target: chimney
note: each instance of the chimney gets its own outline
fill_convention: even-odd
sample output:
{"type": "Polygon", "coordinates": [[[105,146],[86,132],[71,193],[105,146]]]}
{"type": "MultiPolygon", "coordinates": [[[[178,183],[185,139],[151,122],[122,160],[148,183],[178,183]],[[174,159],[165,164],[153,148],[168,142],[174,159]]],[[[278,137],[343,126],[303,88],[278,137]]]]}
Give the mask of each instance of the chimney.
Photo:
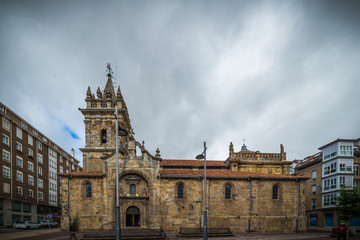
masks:
{"type": "Polygon", "coordinates": [[[72,147],[71,152],[72,157],[76,158],[75,157],[75,155],[74,150],[72,147]]]}

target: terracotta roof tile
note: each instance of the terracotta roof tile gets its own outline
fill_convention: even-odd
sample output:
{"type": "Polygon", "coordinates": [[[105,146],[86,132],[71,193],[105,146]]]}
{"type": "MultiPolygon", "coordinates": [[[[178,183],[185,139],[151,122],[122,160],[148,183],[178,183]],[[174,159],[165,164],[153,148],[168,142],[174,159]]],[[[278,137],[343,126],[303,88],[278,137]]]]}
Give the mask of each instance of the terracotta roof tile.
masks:
{"type": "MultiPolygon", "coordinates": [[[[223,177],[227,178],[231,177],[238,178],[256,177],[263,178],[284,178],[289,179],[304,178],[302,177],[286,175],[272,174],[268,173],[250,172],[237,171],[227,170],[207,170],[207,177],[223,177]]],[[[185,170],[169,169],[165,169],[167,170],[162,170],[160,171],[160,175],[165,177],[201,177],[205,174],[203,170],[185,170]]]]}
{"type": "MultiPolygon", "coordinates": [[[[185,160],[167,159],[163,159],[160,164],[162,166],[166,165],[166,166],[170,165],[177,166],[202,166],[204,165],[204,161],[202,160],[185,160]]],[[[225,161],[219,161],[207,160],[206,162],[207,166],[218,166],[222,167],[227,166],[225,163],[225,161]]]]}

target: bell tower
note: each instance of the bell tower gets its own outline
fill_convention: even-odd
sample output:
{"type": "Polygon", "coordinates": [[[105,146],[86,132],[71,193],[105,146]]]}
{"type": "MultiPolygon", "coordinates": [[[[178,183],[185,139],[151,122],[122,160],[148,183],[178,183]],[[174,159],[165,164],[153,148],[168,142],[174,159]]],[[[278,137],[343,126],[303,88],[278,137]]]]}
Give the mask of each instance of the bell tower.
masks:
{"type": "Polygon", "coordinates": [[[118,125],[129,133],[129,135],[124,137],[121,136],[118,138],[119,146],[133,138],[133,130],[130,123],[130,120],[126,104],[121,93],[120,87],[118,87],[116,93],[113,84],[113,74],[109,62],[107,65],[107,82],[103,91],[98,87],[95,95],[91,90],[90,86],[88,87],[85,100],[86,104],[86,108],[78,108],[84,116],[85,130],[85,147],[80,149],[83,154],[83,170],[86,171],[102,170],[104,172],[104,159],[114,154],[115,150],[115,123],[116,119],[115,114],[115,107],[118,111],[118,125]]]}

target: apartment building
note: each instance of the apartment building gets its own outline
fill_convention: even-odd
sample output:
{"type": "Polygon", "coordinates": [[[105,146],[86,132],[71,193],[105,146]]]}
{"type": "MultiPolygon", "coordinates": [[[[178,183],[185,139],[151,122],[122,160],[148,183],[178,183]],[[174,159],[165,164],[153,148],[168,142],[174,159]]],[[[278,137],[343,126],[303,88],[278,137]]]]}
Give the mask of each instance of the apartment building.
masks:
{"type": "MultiPolygon", "coordinates": [[[[335,199],[339,194],[339,190],[343,187],[347,188],[358,187],[360,178],[359,174],[360,154],[360,139],[338,139],[319,148],[320,152],[306,158],[300,162],[295,166],[295,175],[312,177],[306,183],[305,191],[306,199],[306,207],[308,226],[327,227],[332,227],[338,225],[340,220],[337,215],[335,209],[335,199]]],[[[360,226],[360,217],[351,219],[351,226],[360,226]]]]}
{"type": "Polygon", "coordinates": [[[61,214],[61,203],[60,198],[61,194],[60,183],[60,179],[56,174],[83,170],[78,161],[74,157],[74,151],[71,155],[65,151],[47,137],[2,103],[0,103],[0,111],[1,121],[0,134],[2,137],[2,142],[0,145],[0,155],[1,153],[0,165],[2,172],[0,176],[0,227],[10,227],[14,221],[31,221],[38,222],[50,215],[57,219],[61,214]]]}

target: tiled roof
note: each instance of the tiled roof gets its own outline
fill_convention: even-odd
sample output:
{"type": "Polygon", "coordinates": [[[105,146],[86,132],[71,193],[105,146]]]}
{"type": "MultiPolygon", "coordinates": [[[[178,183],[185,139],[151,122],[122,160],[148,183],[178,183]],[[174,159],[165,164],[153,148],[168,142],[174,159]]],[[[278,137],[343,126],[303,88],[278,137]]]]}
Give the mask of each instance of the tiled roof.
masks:
{"type": "MultiPolygon", "coordinates": [[[[283,175],[266,173],[252,172],[235,171],[229,170],[207,170],[207,177],[214,178],[249,178],[247,177],[256,178],[270,178],[293,179],[298,179],[300,178],[305,180],[307,178],[295,176],[283,175]]],[[[170,169],[166,169],[164,170],[160,170],[160,175],[163,177],[201,177],[205,174],[203,170],[186,170],[170,169]]]]}
{"type": "MultiPolygon", "coordinates": [[[[167,159],[163,159],[160,164],[162,166],[202,166],[204,165],[204,161],[202,160],[181,160],[167,159]]],[[[227,166],[225,163],[225,161],[217,161],[207,160],[206,163],[207,166],[217,166],[222,167],[227,166]]]]}
{"type": "Polygon", "coordinates": [[[104,173],[101,171],[80,171],[82,172],[78,172],[62,173],[58,173],[59,176],[75,176],[80,177],[84,176],[89,177],[100,177],[104,176],[104,173]]]}
{"type": "Polygon", "coordinates": [[[295,169],[299,167],[309,163],[315,160],[322,158],[322,152],[319,152],[315,154],[307,157],[303,160],[297,163],[298,164],[294,167],[295,169]]]}

